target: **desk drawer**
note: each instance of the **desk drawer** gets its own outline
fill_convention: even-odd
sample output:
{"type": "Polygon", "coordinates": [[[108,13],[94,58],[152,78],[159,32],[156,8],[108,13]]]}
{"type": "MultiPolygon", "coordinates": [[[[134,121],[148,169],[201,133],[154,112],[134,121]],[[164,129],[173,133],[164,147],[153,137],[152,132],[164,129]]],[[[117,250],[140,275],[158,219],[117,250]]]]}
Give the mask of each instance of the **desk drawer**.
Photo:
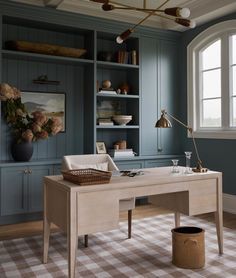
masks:
{"type": "Polygon", "coordinates": [[[82,193],[77,193],[77,208],[79,224],[78,229],[78,235],[82,235],[114,229],[118,227],[119,219],[119,199],[115,196],[114,192],[104,191],[100,192],[82,193]]]}
{"type": "Polygon", "coordinates": [[[217,191],[216,189],[217,185],[217,179],[209,179],[202,181],[193,181],[189,182],[187,186],[186,186],[189,190],[159,195],[151,196],[149,198],[149,202],[155,205],[157,205],[171,210],[180,212],[187,215],[194,215],[216,211],[217,191]]]}

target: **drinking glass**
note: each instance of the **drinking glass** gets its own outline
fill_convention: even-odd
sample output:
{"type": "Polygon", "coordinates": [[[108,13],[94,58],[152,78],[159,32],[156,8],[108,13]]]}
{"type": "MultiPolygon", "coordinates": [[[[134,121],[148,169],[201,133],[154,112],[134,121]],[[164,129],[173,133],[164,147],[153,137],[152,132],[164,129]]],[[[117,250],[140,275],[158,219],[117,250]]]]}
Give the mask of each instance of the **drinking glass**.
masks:
{"type": "Polygon", "coordinates": [[[186,151],[185,153],[186,163],[185,172],[183,173],[187,174],[191,174],[192,172],[192,170],[190,166],[192,152],[190,152],[186,151]]]}
{"type": "Polygon", "coordinates": [[[172,173],[179,173],[179,168],[178,164],[179,160],[177,159],[172,159],[173,166],[172,171],[172,173]]]}

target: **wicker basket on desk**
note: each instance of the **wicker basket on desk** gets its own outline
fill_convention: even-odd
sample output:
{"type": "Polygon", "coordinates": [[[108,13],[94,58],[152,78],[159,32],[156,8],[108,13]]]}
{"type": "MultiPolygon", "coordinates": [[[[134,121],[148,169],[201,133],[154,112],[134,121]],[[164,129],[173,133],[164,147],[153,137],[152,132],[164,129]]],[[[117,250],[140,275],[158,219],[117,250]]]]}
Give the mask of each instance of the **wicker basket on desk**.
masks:
{"type": "Polygon", "coordinates": [[[80,185],[84,185],[101,184],[109,183],[111,178],[112,172],[98,170],[90,168],[86,169],[77,169],[65,171],[62,171],[62,174],[64,179],[76,184],[80,185]]]}

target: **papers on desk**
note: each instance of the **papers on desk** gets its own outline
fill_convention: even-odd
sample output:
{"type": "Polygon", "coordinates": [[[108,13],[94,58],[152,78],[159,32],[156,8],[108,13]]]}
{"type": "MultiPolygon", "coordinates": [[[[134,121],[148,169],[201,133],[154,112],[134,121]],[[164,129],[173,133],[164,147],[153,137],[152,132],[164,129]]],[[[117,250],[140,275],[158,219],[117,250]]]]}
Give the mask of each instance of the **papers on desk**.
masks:
{"type": "Polygon", "coordinates": [[[112,171],[112,176],[125,176],[132,177],[137,176],[144,175],[144,171],[137,169],[132,169],[134,170],[130,170],[112,171]]]}

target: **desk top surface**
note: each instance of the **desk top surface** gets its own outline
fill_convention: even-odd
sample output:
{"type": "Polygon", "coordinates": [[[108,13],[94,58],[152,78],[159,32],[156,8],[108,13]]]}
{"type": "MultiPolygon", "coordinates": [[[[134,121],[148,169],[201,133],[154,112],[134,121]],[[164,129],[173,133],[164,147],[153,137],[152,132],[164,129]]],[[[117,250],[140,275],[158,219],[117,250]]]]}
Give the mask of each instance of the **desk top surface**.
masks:
{"type": "Polygon", "coordinates": [[[45,183],[50,184],[56,184],[66,190],[72,191],[85,192],[97,191],[106,190],[113,190],[138,187],[152,185],[158,185],[172,183],[179,183],[183,182],[199,180],[214,179],[221,178],[222,174],[221,172],[212,171],[208,171],[205,173],[200,173],[184,174],[185,167],[180,167],[180,173],[172,173],[172,167],[159,167],[157,168],[147,168],[141,169],[145,174],[132,177],[122,176],[112,176],[110,183],[105,184],[89,185],[83,186],[77,185],[71,182],[64,180],[62,175],[52,176],[48,176],[44,177],[45,183]]]}

